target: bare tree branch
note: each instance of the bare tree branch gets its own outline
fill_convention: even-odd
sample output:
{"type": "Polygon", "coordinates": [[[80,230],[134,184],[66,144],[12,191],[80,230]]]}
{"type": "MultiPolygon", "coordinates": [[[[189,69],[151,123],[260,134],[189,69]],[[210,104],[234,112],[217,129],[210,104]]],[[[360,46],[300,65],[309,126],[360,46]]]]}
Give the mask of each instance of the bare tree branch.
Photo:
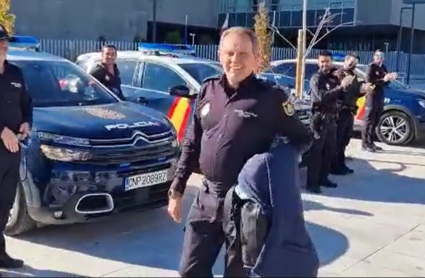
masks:
{"type": "Polygon", "coordinates": [[[309,55],[315,45],[325,38],[328,35],[335,30],[341,27],[353,24],[355,21],[348,22],[342,23],[338,25],[333,27],[331,30],[327,30],[326,35],[325,33],[322,37],[318,38],[320,34],[321,31],[326,24],[330,23],[338,16],[344,14],[342,13],[331,14],[329,8],[327,8],[320,22],[311,42],[310,43],[304,54],[304,59],[309,55]]]}
{"type": "Polygon", "coordinates": [[[277,34],[286,42],[293,48],[296,50],[297,48],[286,38],[280,33],[279,29],[274,26],[273,26],[270,24],[268,24],[268,28],[269,28],[277,34]]]}

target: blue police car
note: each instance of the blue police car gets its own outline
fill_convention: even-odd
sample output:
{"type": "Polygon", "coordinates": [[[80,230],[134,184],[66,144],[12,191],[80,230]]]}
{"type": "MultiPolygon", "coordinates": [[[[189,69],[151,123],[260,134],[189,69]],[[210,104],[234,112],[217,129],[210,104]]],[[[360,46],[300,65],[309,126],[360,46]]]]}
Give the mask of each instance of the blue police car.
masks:
{"type": "MultiPolygon", "coordinates": [[[[415,140],[419,140],[425,136],[425,91],[410,88],[397,81],[393,81],[385,90],[385,103],[384,110],[377,128],[376,133],[377,137],[383,142],[390,145],[406,145],[415,140]]],[[[296,60],[282,60],[278,61],[274,61],[270,70],[262,75],[264,77],[286,86],[295,87],[296,60]]],[[[317,59],[307,59],[306,62],[304,86],[305,90],[305,95],[308,100],[309,81],[312,75],[318,70],[317,59]]],[[[362,129],[364,122],[365,103],[364,97],[359,99],[358,103],[359,109],[355,119],[354,130],[358,131],[362,129]]],[[[357,75],[361,78],[365,78],[366,65],[358,64],[356,71],[357,75]]],[[[339,67],[343,66],[343,62],[335,61],[334,66],[339,67]]],[[[339,60],[345,58],[339,56],[339,60]]]]}
{"type": "Polygon", "coordinates": [[[8,53],[8,60],[21,68],[34,105],[33,126],[29,138],[21,143],[22,151],[21,176],[19,187],[6,229],[7,235],[16,235],[35,227],[36,223],[45,224],[66,224],[90,220],[113,213],[136,209],[152,208],[167,205],[167,193],[172,177],[179,149],[175,130],[168,118],[160,112],[138,104],[120,101],[105,87],[73,63],[64,59],[29,48],[38,44],[33,38],[16,38],[8,53]]]}

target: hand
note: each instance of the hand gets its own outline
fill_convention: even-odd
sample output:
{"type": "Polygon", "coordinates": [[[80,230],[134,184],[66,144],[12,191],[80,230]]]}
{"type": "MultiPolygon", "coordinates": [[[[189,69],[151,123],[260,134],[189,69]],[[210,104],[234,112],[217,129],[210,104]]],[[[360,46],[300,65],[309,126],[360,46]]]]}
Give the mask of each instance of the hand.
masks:
{"type": "Polygon", "coordinates": [[[370,83],[365,83],[363,86],[363,90],[362,90],[364,94],[368,94],[373,93],[371,92],[375,89],[375,85],[373,85],[370,83]]]}
{"type": "Polygon", "coordinates": [[[23,123],[20,125],[19,132],[20,133],[22,134],[22,138],[25,139],[29,134],[30,128],[28,123],[23,123]]]}
{"type": "Polygon", "coordinates": [[[384,78],[384,82],[392,81],[393,79],[393,75],[390,73],[389,73],[385,75],[384,78]]]}
{"type": "Polygon", "coordinates": [[[346,76],[341,82],[341,86],[345,89],[351,85],[355,77],[356,76],[346,76]]]}
{"type": "Polygon", "coordinates": [[[17,137],[11,130],[6,127],[5,127],[2,132],[1,135],[1,139],[2,139],[5,146],[10,152],[15,153],[19,150],[19,141],[17,137]]]}
{"type": "Polygon", "coordinates": [[[392,80],[396,80],[398,76],[399,75],[395,72],[393,72],[392,74],[391,72],[392,78],[392,80]]]}
{"type": "Polygon", "coordinates": [[[180,197],[175,197],[173,198],[169,198],[168,211],[169,214],[176,223],[181,223],[182,217],[181,218],[182,204],[182,198],[180,197]]]}

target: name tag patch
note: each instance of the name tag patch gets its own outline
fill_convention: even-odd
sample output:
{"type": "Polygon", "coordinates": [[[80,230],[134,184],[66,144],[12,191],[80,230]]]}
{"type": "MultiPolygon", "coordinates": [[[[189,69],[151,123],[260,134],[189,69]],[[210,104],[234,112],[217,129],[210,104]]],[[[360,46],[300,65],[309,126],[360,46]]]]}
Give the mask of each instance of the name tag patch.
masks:
{"type": "Polygon", "coordinates": [[[247,111],[240,110],[238,109],[234,109],[235,113],[237,113],[239,117],[247,118],[258,117],[258,115],[254,113],[247,111]]]}
{"type": "Polygon", "coordinates": [[[22,84],[20,83],[14,82],[9,83],[16,88],[20,88],[18,89],[22,88],[22,84]]]}

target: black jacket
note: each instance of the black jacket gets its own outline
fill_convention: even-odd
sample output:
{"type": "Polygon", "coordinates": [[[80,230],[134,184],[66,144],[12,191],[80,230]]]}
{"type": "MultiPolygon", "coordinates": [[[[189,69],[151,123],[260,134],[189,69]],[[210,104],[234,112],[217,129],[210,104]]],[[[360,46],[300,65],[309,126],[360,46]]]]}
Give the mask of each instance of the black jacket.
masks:
{"type": "Polygon", "coordinates": [[[362,85],[366,82],[360,81],[353,70],[351,70],[341,67],[334,72],[334,75],[338,78],[340,82],[347,76],[355,76],[352,84],[348,87],[346,91],[342,92],[338,101],[338,107],[340,111],[344,110],[348,110],[355,114],[356,114],[358,109],[357,102],[358,98],[362,95],[361,90],[362,85]]]}
{"type": "Polygon", "coordinates": [[[8,128],[16,134],[19,132],[19,128],[22,123],[26,122],[32,125],[32,117],[33,111],[31,98],[27,92],[26,84],[20,68],[5,61],[5,70],[4,74],[0,75],[0,131],[1,133],[6,126],[8,128]]]}
{"type": "Polygon", "coordinates": [[[335,69],[332,69],[329,73],[325,73],[320,70],[311,77],[310,81],[310,85],[312,106],[312,113],[319,112],[325,114],[337,114],[337,102],[343,90],[341,86],[338,78],[334,75],[335,69]]]}
{"type": "Polygon", "coordinates": [[[120,73],[118,68],[116,64],[114,66],[115,75],[112,75],[106,68],[103,64],[97,64],[89,73],[105,86],[113,92],[116,96],[122,100],[126,100],[122,92],[121,86],[121,82],[120,73]]]}

